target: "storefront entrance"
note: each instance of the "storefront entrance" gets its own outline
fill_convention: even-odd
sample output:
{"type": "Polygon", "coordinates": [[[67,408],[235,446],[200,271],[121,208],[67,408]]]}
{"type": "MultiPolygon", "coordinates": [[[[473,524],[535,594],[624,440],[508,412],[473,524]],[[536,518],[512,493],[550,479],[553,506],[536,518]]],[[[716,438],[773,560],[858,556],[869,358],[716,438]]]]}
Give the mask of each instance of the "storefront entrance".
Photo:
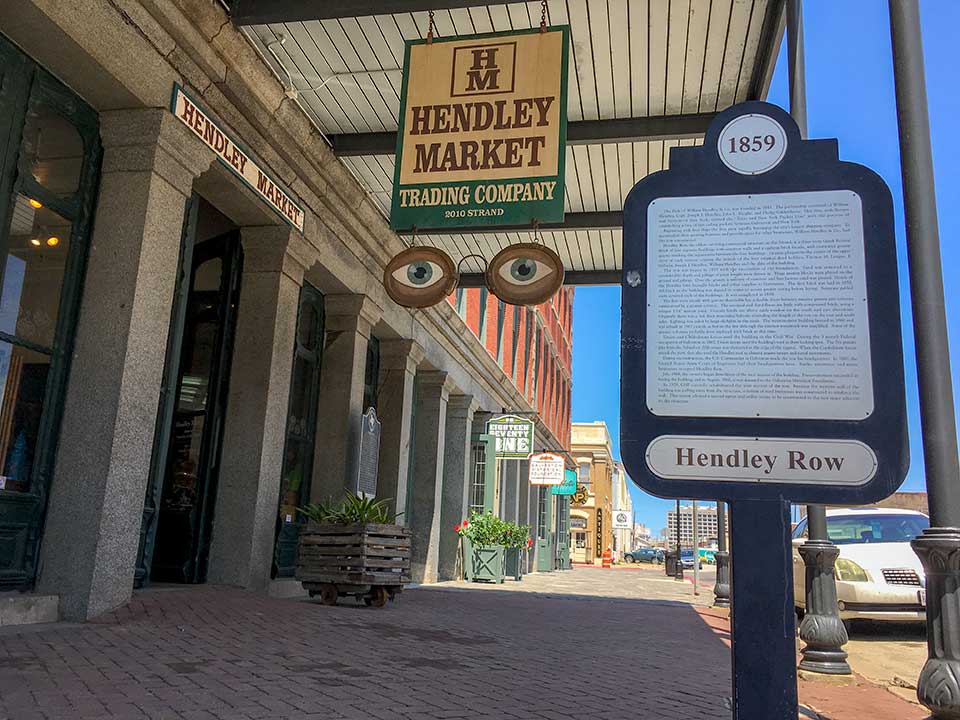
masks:
{"type": "Polygon", "coordinates": [[[225,412],[242,265],[242,253],[239,230],[233,229],[208,237],[230,223],[201,199],[195,197],[185,232],[183,274],[175,300],[151,481],[145,506],[140,578],[158,582],[203,583],[206,576],[216,496],[225,412]]]}

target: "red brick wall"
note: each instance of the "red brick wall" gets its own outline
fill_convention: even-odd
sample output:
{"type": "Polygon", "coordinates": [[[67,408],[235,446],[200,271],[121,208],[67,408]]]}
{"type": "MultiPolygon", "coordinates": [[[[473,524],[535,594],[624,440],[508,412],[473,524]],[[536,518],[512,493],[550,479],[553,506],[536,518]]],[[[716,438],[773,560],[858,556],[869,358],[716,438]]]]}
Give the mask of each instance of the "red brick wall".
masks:
{"type": "MultiPolygon", "coordinates": [[[[505,305],[502,335],[501,368],[537,410],[544,422],[553,432],[565,449],[569,448],[570,426],[572,351],[572,307],[574,296],[574,288],[564,287],[550,300],[534,308],[533,316],[537,328],[541,329],[539,355],[531,348],[526,352],[529,340],[527,310],[521,307],[519,318],[515,370],[513,350],[514,305],[505,305]],[[526,390],[524,386],[524,360],[526,356],[526,390]],[[535,397],[534,377],[538,378],[535,397]]],[[[492,294],[486,293],[486,334],[481,340],[492,357],[497,358],[497,318],[499,301],[492,294]]],[[[464,322],[479,337],[480,332],[480,309],[482,290],[477,288],[463,289],[465,296],[464,322]]],[[[456,308],[456,292],[448,299],[456,308]]],[[[538,334],[534,332],[531,338],[535,344],[538,334]]]]}

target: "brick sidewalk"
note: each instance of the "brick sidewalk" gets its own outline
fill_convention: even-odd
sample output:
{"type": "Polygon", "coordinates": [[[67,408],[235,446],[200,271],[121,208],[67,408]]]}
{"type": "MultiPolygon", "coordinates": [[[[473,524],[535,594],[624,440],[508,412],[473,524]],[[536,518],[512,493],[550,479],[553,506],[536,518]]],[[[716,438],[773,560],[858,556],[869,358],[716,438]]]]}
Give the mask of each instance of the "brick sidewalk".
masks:
{"type": "MultiPolygon", "coordinates": [[[[728,635],[722,616],[682,602],[616,597],[611,575],[637,583],[643,574],[580,570],[563,574],[567,589],[560,594],[529,592],[534,583],[551,583],[545,576],[526,578],[524,592],[430,588],[407,591],[395,605],[379,610],[358,606],[348,599],[335,609],[303,601],[272,599],[235,590],[204,587],[139,591],[130,605],[93,623],[0,629],[0,717],[21,720],[41,718],[176,718],[185,720],[267,718],[367,719],[520,718],[556,720],[699,719],[730,718],[725,703],[730,693],[728,635]],[[607,597],[590,593],[589,587],[600,587],[607,597]]],[[[868,687],[888,696],[872,715],[832,713],[832,699],[822,705],[831,720],[906,720],[902,707],[915,708],[880,688],[868,687]]]]}

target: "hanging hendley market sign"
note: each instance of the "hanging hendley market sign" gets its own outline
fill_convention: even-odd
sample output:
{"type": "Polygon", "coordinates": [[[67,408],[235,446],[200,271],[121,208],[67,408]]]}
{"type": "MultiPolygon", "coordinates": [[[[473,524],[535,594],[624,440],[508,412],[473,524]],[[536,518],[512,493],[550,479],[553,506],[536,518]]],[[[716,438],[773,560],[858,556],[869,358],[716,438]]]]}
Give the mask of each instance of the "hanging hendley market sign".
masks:
{"type": "Polygon", "coordinates": [[[500,459],[527,459],[532,452],[534,437],[534,421],[511,415],[492,418],[487,424],[487,434],[494,436],[496,445],[496,457],[500,459]]]}
{"type": "Polygon", "coordinates": [[[224,131],[220,127],[183,89],[179,84],[175,84],[171,100],[171,112],[208,146],[215,152],[219,161],[242,180],[264,201],[287,222],[302,233],[304,229],[304,211],[241,147],[235,140],[224,131]]]}
{"type": "Polygon", "coordinates": [[[473,36],[407,41],[390,226],[396,229],[514,224],[563,220],[567,78],[569,27],[559,26],[473,36]]]}

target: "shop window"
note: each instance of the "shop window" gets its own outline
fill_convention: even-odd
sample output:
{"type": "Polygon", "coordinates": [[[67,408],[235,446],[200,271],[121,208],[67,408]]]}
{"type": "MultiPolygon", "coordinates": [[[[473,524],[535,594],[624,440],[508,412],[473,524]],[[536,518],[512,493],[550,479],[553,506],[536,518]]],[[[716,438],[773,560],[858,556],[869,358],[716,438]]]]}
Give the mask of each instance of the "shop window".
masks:
{"type": "Polygon", "coordinates": [[[590,463],[580,463],[578,470],[578,483],[584,485],[588,485],[590,482],[590,463]]]}
{"type": "Polygon", "coordinates": [[[380,358],[380,353],[379,340],[371,335],[368,342],[366,357],[364,387],[363,409],[364,413],[369,407],[377,408],[378,381],[380,358]]]}
{"type": "Polygon", "coordinates": [[[0,35],[0,257],[0,539],[0,590],[29,588],[33,581],[64,396],[101,152],[96,112],[0,35]]]}

